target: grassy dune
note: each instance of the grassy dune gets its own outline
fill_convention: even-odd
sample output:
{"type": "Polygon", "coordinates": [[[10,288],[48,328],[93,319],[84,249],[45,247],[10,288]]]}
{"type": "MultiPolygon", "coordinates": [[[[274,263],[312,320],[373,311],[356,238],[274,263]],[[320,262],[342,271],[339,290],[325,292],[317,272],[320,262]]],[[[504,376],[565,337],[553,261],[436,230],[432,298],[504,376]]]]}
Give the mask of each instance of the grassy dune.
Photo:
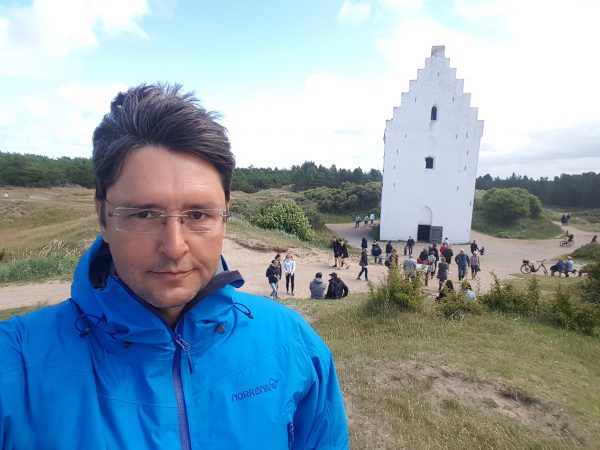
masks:
{"type": "MultiPolygon", "coordinates": [[[[358,449],[523,449],[598,449],[600,445],[600,340],[524,318],[491,313],[465,317],[460,320],[445,320],[435,312],[433,299],[427,298],[424,311],[417,313],[390,312],[380,315],[365,315],[362,308],[367,295],[353,295],[342,301],[316,301],[289,299],[283,302],[305,316],[328,344],[334,355],[349,417],[351,447],[358,449]]],[[[61,263],[76,260],[79,250],[96,234],[97,226],[89,205],[91,192],[74,191],[39,200],[25,201],[9,210],[0,200],[0,217],[10,215],[11,219],[0,218],[0,234],[8,255],[0,264],[0,273],[20,261],[58,256],[61,263]],[[41,234],[33,239],[26,227],[31,224],[41,234]],[[46,218],[27,219],[28,211],[46,218]],[[51,238],[66,242],[48,246],[51,238]]],[[[286,248],[305,244],[284,233],[263,232],[240,220],[231,220],[228,234],[238,241],[254,246],[264,242],[286,248]]],[[[559,278],[542,277],[541,291],[552,291],[559,278]]],[[[23,309],[0,311],[0,320],[30,311],[23,309]]],[[[560,279],[567,287],[580,283],[581,279],[560,279]]]]}

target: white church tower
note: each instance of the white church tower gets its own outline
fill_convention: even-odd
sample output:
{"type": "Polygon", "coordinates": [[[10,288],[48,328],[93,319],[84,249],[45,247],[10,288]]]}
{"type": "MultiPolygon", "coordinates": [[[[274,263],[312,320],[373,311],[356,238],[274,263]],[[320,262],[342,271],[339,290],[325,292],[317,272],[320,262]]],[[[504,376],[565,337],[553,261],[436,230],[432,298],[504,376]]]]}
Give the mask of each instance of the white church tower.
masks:
{"type": "Polygon", "coordinates": [[[407,240],[411,235],[416,241],[439,242],[446,236],[452,243],[464,243],[470,240],[471,224],[480,140],[483,133],[483,121],[477,119],[477,108],[470,107],[470,94],[463,93],[463,80],[456,79],[456,69],[450,68],[444,46],[434,46],[424,68],[418,70],[417,79],[410,81],[408,93],[402,93],[400,106],[394,108],[392,119],[386,121],[384,140],[384,168],[380,236],[382,240],[407,240]]]}

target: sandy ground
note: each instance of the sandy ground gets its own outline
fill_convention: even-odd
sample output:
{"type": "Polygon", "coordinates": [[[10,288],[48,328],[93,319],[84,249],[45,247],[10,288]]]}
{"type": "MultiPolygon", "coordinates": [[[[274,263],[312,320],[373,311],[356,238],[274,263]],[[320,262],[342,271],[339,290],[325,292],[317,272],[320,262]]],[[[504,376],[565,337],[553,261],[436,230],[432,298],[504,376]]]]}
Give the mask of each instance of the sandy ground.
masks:
{"type": "MultiPolygon", "coordinates": [[[[485,245],[486,253],[482,263],[482,271],[478,276],[478,280],[472,283],[474,288],[486,292],[492,280],[491,271],[497,274],[501,279],[505,279],[518,272],[523,259],[546,259],[548,269],[559,256],[572,252],[575,248],[591,241],[592,233],[581,231],[569,226],[569,231],[575,235],[575,246],[568,249],[559,246],[560,239],[528,240],[499,239],[473,231],[471,236],[480,246],[485,245]]],[[[264,273],[275,252],[254,250],[242,246],[232,239],[227,238],[224,243],[224,254],[230,267],[239,270],[246,281],[241,290],[248,292],[268,296],[271,290],[264,273]]],[[[41,303],[53,304],[68,298],[70,294],[70,282],[51,282],[0,287],[0,310],[41,303]]],[[[322,272],[326,281],[330,272],[336,270],[331,267],[333,260],[331,252],[312,249],[292,249],[297,263],[295,298],[310,298],[308,286],[316,272],[322,272]]],[[[351,292],[367,292],[367,282],[355,279],[359,271],[358,257],[350,261],[351,269],[337,272],[348,286],[351,292]]],[[[367,230],[362,227],[355,229],[353,223],[328,225],[336,235],[343,236],[355,247],[360,247],[360,240],[367,230]]],[[[386,266],[373,264],[371,257],[369,268],[369,278],[376,283],[387,271],[386,266]]],[[[457,280],[456,264],[450,266],[450,279],[457,280]]],[[[285,298],[285,280],[281,280],[279,294],[285,298]]],[[[452,246],[456,254],[461,247],[468,251],[468,244],[462,245],[456,244],[452,246]]],[[[433,293],[437,290],[437,279],[426,288],[433,293]]],[[[416,245],[416,251],[420,251],[424,243],[416,245]]],[[[404,245],[399,245],[400,250],[404,245]]]]}

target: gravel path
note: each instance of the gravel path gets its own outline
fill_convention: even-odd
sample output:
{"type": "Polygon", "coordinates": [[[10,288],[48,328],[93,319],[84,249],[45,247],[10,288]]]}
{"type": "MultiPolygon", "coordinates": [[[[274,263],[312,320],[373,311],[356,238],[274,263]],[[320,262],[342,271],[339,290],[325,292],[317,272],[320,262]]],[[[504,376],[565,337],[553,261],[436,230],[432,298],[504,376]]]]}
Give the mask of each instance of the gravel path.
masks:
{"type": "MultiPolygon", "coordinates": [[[[482,270],[473,286],[483,291],[487,290],[492,280],[492,269],[502,280],[518,272],[523,259],[546,259],[548,268],[559,256],[572,252],[575,248],[591,241],[592,233],[581,231],[569,226],[570,231],[575,235],[575,246],[565,249],[559,246],[560,239],[530,240],[502,239],[489,236],[473,231],[471,237],[486,248],[486,253],[482,263],[482,270]]],[[[246,281],[243,291],[267,296],[270,292],[265,273],[268,264],[274,256],[274,252],[252,250],[240,245],[232,239],[226,239],[224,243],[224,253],[230,267],[239,269],[246,281]]],[[[68,298],[70,294],[70,282],[53,281],[41,283],[0,287],[0,310],[38,304],[53,304],[68,298]]],[[[333,258],[330,251],[311,249],[290,249],[294,254],[298,265],[295,292],[297,298],[310,298],[308,287],[316,272],[322,272],[326,281],[332,269],[333,258]]],[[[360,240],[366,233],[363,227],[355,229],[353,223],[327,225],[336,235],[343,236],[355,247],[360,247],[360,240]]],[[[367,292],[367,282],[356,280],[359,269],[357,257],[355,261],[351,261],[351,269],[338,272],[341,277],[348,285],[351,292],[367,292]]],[[[384,266],[371,264],[371,259],[369,267],[370,280],[376,281],[384,275],[388,269],[384,266]]],[[[450,279],[457,280],[456,264],[452,263],[450,279]]],[[[461,247],[468,251],[468,244],[463,245],[452,245],[456,255],[461,247]]],[[[428,290],[434,293],[437,288],[437,282],[429,283],[428,290]]],[[[280,295],[285,297],[285,280],[280,285],[280,295]]],[[[423,244],[418,243],[416,249],[420,250],[423,244]]]]}

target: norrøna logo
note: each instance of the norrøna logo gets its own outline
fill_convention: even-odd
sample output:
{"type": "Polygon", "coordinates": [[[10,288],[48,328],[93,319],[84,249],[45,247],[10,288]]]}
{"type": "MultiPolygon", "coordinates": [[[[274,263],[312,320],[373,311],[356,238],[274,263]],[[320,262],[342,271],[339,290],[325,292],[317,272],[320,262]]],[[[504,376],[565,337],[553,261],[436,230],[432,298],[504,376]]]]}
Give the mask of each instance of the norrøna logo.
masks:
{"type": "Polygon", "coordinates": [[[267,384],[262,385],[246,390],[236,393],[232,394],[232,401],[235,402],[250,398],[254,396],[258,396],[264,393],[273,391],[277,390],[278,384],[280,380],[276,379],[270,378],[267,384]]]}

